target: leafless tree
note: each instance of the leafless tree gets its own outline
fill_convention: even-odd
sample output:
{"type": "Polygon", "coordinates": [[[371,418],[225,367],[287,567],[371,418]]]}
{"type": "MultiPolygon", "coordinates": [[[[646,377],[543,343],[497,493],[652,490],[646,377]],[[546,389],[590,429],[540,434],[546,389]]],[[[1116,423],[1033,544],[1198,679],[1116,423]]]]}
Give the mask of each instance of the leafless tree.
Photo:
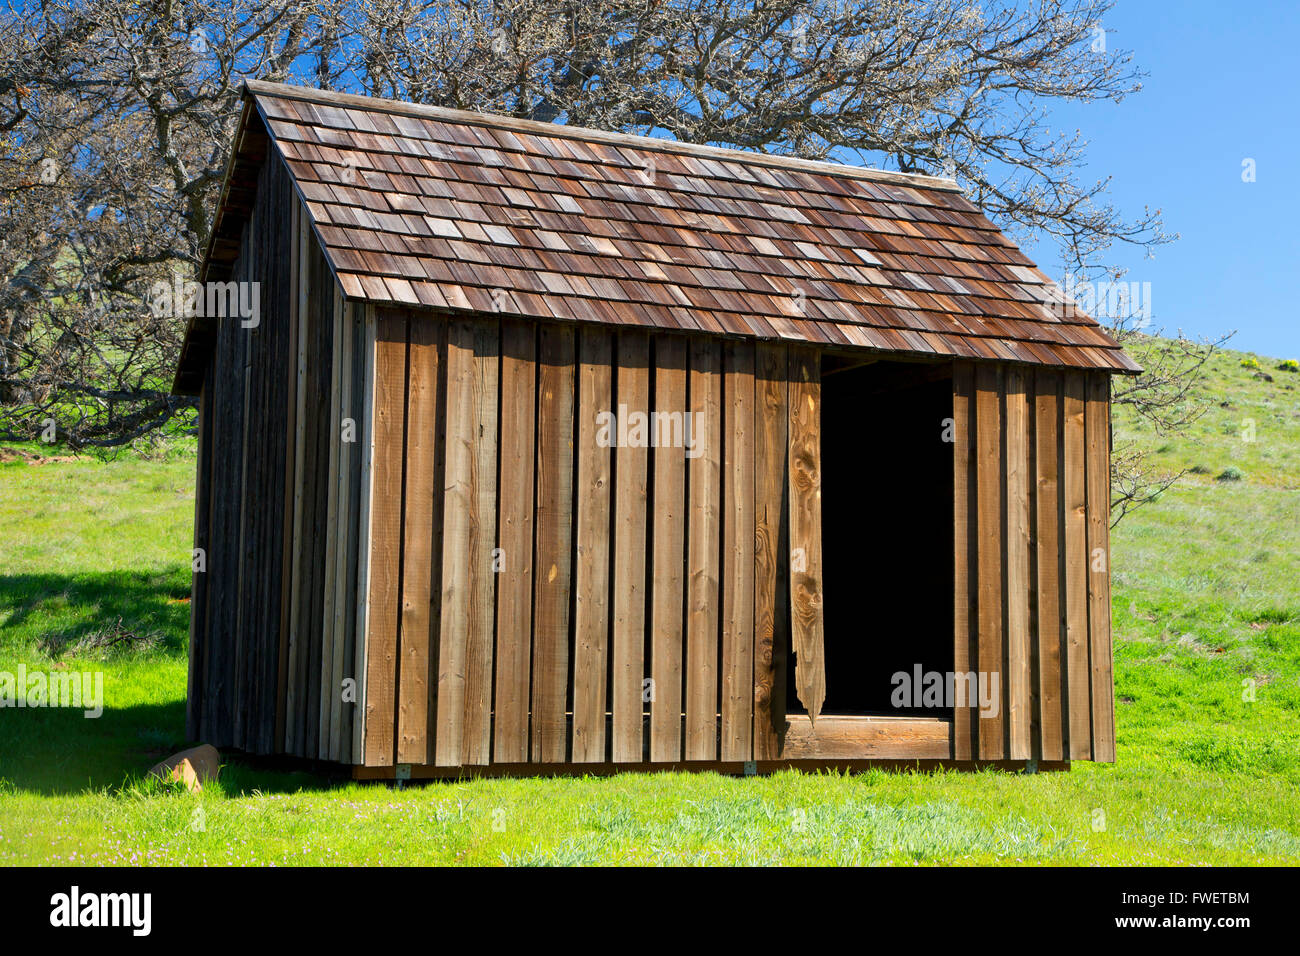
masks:
{"type": "MultiPolygon", "coordinates": [[[[1131,55],[1106,41],[1107,0],[602,0],[336,0],[210,5],[172,0],[56,0],[11,6],[0,18],[0,222],[7,243],[0,255],[0,432],[31,436],[51,417],[71,445],[111,445],[146,438],[191,408],[166,394],[181,331],[178,320],[151,318],[140,302],[150,281],[195,268],[205,244],[243,77],[257,77],[691,141],[949,175],[1013,237],[1053,242],[1068,270],[1102,274],[1106,255],[1118,242],[1150,249],[1168,240],[1156,211],[1126,218],[1107,201],[1108,181],[1084,181],[1085,142],[1049,127],[1051,109],[1062,102],[1120,101],[1141,87],[1131,55]]],[[[1165,347],[1160,370],[1117,396],[1172,429],[1206,347],[1177,342],[1165,347]]],[[[1118,454],[1117,488],[1143,471],[1118,454]]],[[[1156,486],[1138,478],[1130,504],[1156,486]]]]}
{"type": "MultiPolygon", "coordinates": [[[[1207,362],[1234,333],[1228,332],[1212,339],[1191,340],[1180,331],[1173,337],[1153,337],[1145,319],[1134,321],[1131,315],[1111,324],[1111,332],[1122,345],[1140,342],[1143,346],[1141,354],[1146,362],[1143,373],[1136,377],[1115,377],[1112,382],[1112,406],[1128,410],[1135,419],[1151,425],[1156,436],[1177,435],[1200,418],[1208,409],[1208,403],[1197,391],[1207,362]]],[[[1112,526],[1137,507],[1154,501],[1186,474],[1185,470],[1172,471],[1157,462],[1152,449],[1132,438],[1121,438],[1114,441],[1111,464],[1112,526]]]]}
{"type": "Polygon", "coordinates": [[[321,14],[321,4],[245,4],[215,9],[196,3],[60,0],[11,7],[0,16],[0,289],[0,434],[17,439],[55,434],[73,447],[111,447],[156,438],[167,425],[193,418],[193,403],[168,394],[183,331],[183,319],[158,316],[148,306],[148,289],[178,273],[190,279],[207,241],[211,205],[222,176],[242,76],[288,77],[288,66],[310,55],[316,33],[307,23],[321,14]]]}

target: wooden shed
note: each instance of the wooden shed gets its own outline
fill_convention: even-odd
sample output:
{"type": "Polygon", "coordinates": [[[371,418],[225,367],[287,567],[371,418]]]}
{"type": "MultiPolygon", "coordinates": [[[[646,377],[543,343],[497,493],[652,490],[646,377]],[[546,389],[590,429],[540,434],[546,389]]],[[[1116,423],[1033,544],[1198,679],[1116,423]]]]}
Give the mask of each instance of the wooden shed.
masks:
{"type": "Polygon", "coordinates": [[[254,291],[260,307],[256,324],[210,313],[191,317],[174,390],[201,397],[193,593],[187,735],[253,753],[293,755],[351,765],[360,778],[701,766],[729,770],[884,761],[1061,765],[1114,759],[1108,539],[1110,375],[1140,370],[1092,320],[1066,304],[1057,288],[950,181],[250,82],[200,281],[254,291]]]}

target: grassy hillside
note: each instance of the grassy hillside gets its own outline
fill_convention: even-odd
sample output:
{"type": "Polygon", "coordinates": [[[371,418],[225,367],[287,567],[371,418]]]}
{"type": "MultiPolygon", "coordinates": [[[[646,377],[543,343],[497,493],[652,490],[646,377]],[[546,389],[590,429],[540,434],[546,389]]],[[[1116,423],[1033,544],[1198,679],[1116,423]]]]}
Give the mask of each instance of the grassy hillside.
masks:
{"type": "Polygon", "coordinates": [[[160,460],[0,462],[0,666],[104,671],[107,708],[99,720],[50,709],[0,710],[0,863],[1018,863],[1300,863],[1300,374],[1279,369],[1277,360],[1226,351],[1211,366],[1201,389],[1210,411],[1183,436],[1158,436],[1121,413],[1115,438],[1138,440],[1170,468],[1195,470],[1157,502],[1125,518],[1113,541],[1118,760],[1114,766],[1077,765],[1069,773],[797,774],[741,779],[702,774],[454,782],[396,790],[230,763],[218,783],[197,797],[140,782],[139,773],[183,742],[193,450],[181,444],[160,460]]]}

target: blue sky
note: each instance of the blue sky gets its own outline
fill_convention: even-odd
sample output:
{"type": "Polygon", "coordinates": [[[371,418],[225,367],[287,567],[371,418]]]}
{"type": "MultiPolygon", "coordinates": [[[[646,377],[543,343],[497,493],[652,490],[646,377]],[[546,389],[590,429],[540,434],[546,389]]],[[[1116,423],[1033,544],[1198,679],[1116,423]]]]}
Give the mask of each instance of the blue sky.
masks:
{"type": "MultiPolygon", "coordinates": [[[[1300,276],[1300,4],[1293,0],[1240,0],[1230,3],[1120,1],[1105,21],[1108,45],[1133,51],[1136,65],[1148,73],[1143,90],[1119,104],[1064,105],[1053,109],[1053,127],[1081,130],[1090,143],[1084,183],[1112,175],[1111,199],[1129,219],[1141,214],[1144,206],[1162,209],[1166,230],[1182,237],[1157,249],[1153,260],[1140,251],[1116,247],[1109,259],[1129,268],[1127,281],[1151,282],[1152,326],[1197,337],[1238,330],[1228,346],[1280,358],[1300,357],[1300,312],[1294,292],[1300,276]],[[1256,182],[1242,182],[1242,160],[1256,161],[1256,182]]],[[[1026,249],[1054,278],[1061,275],[1048,248],[1026,249]]]]}

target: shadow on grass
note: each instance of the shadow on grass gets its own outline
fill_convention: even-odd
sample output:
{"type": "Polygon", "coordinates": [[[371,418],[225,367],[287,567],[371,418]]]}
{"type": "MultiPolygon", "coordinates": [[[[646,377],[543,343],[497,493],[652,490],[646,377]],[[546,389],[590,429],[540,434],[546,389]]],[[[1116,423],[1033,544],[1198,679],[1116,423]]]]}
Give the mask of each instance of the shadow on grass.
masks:
{"type": "Polygon", "coordinates": [[[182,654],[189,621],[190,570],[184,565],[155,572],[119,571],[101,573],[0,575],[0,610],[9,612],[0,630],[0,649],[28,644],[53,659],[67,652],[114,652],[151,647],[182,654]]]}
{"type": "MultiPolygon", "coordinates": [[[[86,718],[83,710],[74,708],[6,708],[0,711],[0,780],[19,791],[53,795],[122,787],[143,776],[151,766],[174,753],[197,743],[185,739],[185,706],[183,696],[169,703],[104,709],[99,718],[86,718]]],[[[265,793],[326,789],[346,778],[342,772],[290,758],[259,758],[223,751],[220,789],[231,797],[258,791],[265,793]]]]}
{"type": "Polygon", "coordinates": [[[8,708],[0,712],[0,777],[20,791],[59,794],[118,787],[133,775],[140,775],[165,756],[184,745],[184,699],[170,703],[120,708],[106,707],[98,718],[87,718],[83,710],[74,708],[8,708]]]}
{"type": "MultiPolygon", "coordinates": [[[[0,707],[0,787],[50,795],[120,787],[145,774],[152,765],[195,742],[185,739],[185,672],[175,665],[184,659],[188,631],[190,572],[184,565],[157,572],[116,572],[66,575],[50,574],[0,575],[0,613],[8,612],[0,629],[0,670],[12,671],[23,661],[29,672],[55,669],[81,672],[103,669],[117,682],[135,683],[158,701],[113,707],[113,694],[107,694],[101,716],[87,719],[82,708],[0,707]]],[[[273,762],[224,752],[220,787],[225,793],[284,792],[329,787],[333,781],[317,765],[278,759],[273,762]]]]}

